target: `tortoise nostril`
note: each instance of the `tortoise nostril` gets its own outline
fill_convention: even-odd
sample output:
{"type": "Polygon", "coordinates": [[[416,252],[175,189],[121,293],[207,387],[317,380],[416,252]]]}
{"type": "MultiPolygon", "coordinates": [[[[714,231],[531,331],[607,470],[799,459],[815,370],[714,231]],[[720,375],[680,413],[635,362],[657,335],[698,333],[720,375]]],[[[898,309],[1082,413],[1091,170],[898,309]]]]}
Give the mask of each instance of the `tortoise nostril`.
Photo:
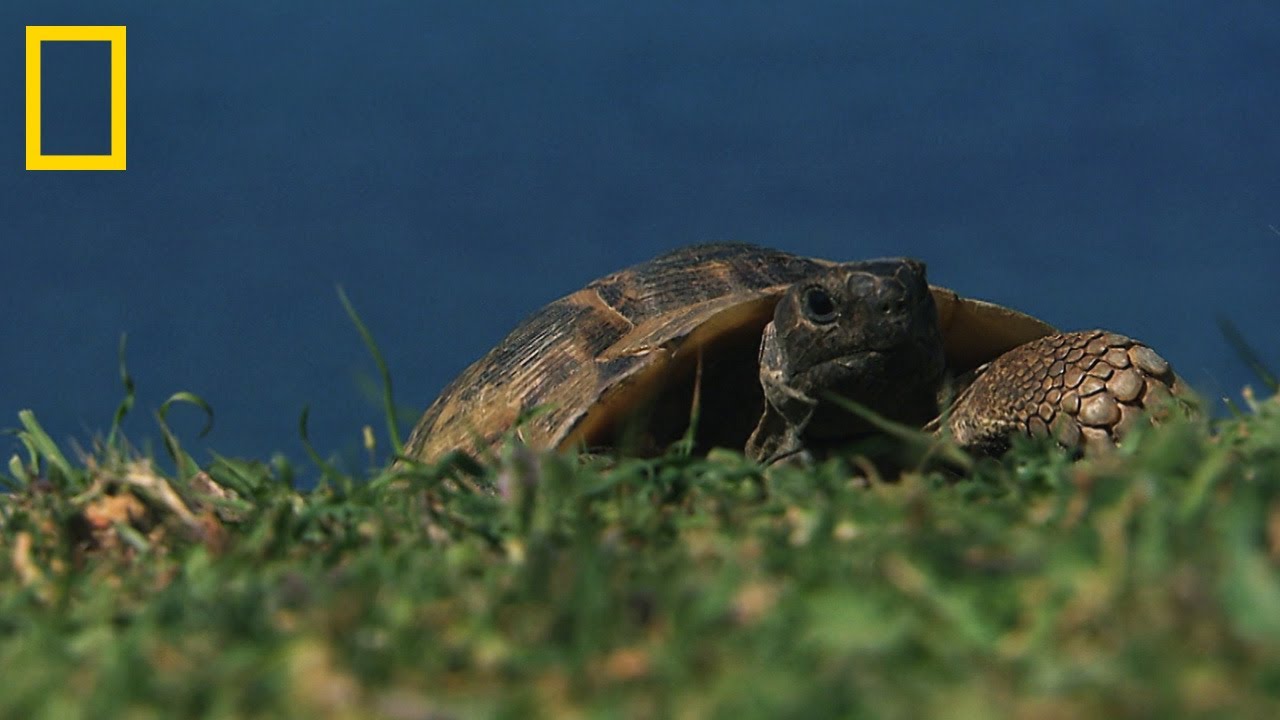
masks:
{"type": "Polygon", "coordinates": [[[879,313],[886,316],[904,313],[907,307],[906,301],[900,297],[896,299],[887,299],[883,300],[877,304],[877,309],[879,313]]]}

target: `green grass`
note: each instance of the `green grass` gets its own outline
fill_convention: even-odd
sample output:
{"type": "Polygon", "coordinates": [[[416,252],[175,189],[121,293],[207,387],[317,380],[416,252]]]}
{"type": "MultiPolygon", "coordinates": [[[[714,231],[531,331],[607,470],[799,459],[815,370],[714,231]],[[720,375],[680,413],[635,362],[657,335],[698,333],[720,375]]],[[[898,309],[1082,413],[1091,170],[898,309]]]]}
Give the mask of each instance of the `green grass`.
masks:
{"type": "Polygon", "coordinates": [[[127,449],[116,430],[89,459],[70,460],[27,413],[21,416],[24,453],[8,465],[12,493],[0,500],[0,716],[20,718],[119,717],[689,717],[1278,717],[1280,707],[1280,401],[1270,397],[1223,421],[1175,421],[1139,435],[1118,453],[1072,463],[1054,448],[1026,443],[1000,461],[982,460],[960,480],[930,469],[868,486],[841,460],[810,470],[763,470],[734,454],[604,462],[508,449],[480,463],[458,455],[436,468],[350,477],[327,465],[318,489],[298,491],[293,479],[315,471],[221,458],[198,465],[165,430],[176,472],[162,473],[127,449]]]}

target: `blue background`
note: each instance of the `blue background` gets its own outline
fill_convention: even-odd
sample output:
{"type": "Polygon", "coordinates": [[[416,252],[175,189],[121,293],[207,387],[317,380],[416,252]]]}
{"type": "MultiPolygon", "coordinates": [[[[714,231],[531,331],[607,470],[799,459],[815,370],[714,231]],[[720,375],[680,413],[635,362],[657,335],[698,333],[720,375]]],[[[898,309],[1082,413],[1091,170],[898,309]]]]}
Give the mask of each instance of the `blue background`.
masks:
{"type": "MultiPolygon", "coordinates": [[[[323,451],[355,449],[362,424],[383,425],[368,388],[373,366],[335,296],[340,282],[366,319],[390,362],[400,403],[421,410],[447,381],[535,308],[593,278],[684,243],[734,238],[837,259],[908,253],[929,261],[933,281],[1034,313],[1064,328],[1103,326],[1151,341],[1207,396],[1233,395],[1254,378],[1216,329],[1218,313],[1236,321],[1273,367],[1280,365],[1280,338],[1275,331],[1280,208],[1280,2],[867,3],[661,2],[137,2],[17,0],[0,9],[0,269],[0,424],[16,425],[16,410],[32,407],[57,439],[86,439],[107,426],[120,394],[115,355],[119,333],[129,332],[129,361],[146,411],[176,390],[196,391],[217,409],[209,445],[229,455],[301,454],[295,427],[302,406],[311,405],[313,440],[323,451]],[[23,170],[23,26],[30,24],[128,25],[128,171],[30,172],[23,170]]],[[[100,138],[102,69],[84,68],[74,118],[50,119],[45,131],[100,138]]],[[[202,420],[194,410],[175,413],[179,433],[192,438],[202,420]]],[[[141,411],[125,427],[137,439],[153,433],[154,423],[141,411]]]]}

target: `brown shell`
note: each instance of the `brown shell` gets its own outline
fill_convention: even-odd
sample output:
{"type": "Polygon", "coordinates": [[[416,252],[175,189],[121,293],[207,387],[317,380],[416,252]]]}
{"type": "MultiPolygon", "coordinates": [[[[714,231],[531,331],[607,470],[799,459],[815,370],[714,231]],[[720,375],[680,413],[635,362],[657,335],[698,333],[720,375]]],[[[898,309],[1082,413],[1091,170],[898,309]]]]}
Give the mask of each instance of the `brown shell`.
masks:
{"type": "MultiPolygon", "coordinates": [[[[760,334],[771,318],[777,301],[789,286],[835,263],[745,244],[710,244],[683,248],[601,278],[533,313],[494,348],[450,383],[426,412],[410,436],[404,454],[429,462],[454,449],[473,450],[491,445],[534,408],[540,409],[515,429],[522,441],[534,447],[553,448],[603,444],[615,421],[678,380],[692,377],[698,360],[728,354],[746,370],[754,369],[760,334]]],[[[947,289],[932,287],[950,366],[961,371],[991,360],[1019,344],[1056,332],[1051,326],[1028,315],[987,302],[963,298],[947,289]]],[[[754,374],[742,379],[743,391],[759,392],[754,374]]]]}

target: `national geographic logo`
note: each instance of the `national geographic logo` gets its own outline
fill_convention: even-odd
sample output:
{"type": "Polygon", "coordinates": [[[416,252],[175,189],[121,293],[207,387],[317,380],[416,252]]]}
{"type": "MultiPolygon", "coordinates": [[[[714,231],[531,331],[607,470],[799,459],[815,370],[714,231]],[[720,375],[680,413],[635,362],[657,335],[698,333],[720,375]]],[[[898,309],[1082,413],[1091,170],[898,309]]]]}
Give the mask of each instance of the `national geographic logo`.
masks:
{"type": "Polygon", "coordinates": [[[126,26],[26,26],[26,169],[31,170],[126,170],[126,26]],[[41,46],[43,42],[105,42],[110,45],[110,153],[105,155],[46,155],[42,153],[41,126],[42,119],[41,46]]]}

